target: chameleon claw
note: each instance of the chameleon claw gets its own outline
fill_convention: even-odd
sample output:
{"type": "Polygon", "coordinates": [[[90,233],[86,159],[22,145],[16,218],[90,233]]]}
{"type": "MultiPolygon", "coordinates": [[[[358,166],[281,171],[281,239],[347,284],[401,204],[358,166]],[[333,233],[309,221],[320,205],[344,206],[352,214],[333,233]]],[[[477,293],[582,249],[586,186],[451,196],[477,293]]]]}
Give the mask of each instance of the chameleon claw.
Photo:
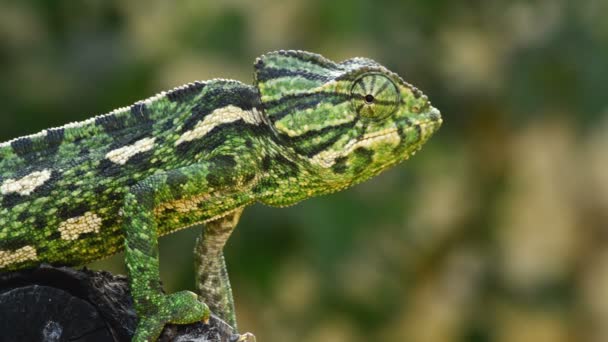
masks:
{"type": "Polygon", "coordinates": [[[230,338],[230,342],[256,342],[256,340],[255,336],[251,333],[247,333],[239,335],[234,335],[230,338]]]}
{"type": "Polygon", "coordinates": [[[238,340],[236,341],[239,342],[256,342],[256,340],[255,336],[251,333],[247,332],[247,333],[240,335],[238,340]]]}

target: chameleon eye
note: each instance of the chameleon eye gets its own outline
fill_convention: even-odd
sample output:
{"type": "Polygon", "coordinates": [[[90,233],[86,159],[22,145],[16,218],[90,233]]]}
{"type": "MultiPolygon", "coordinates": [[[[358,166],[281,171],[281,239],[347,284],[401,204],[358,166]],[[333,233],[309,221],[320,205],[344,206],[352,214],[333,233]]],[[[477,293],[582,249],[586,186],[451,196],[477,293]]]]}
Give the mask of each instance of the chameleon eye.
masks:
{"type": "Polygon", "coordinates": [[[384,118],[394,113],[400,100],[400,96],[397,88],[391,80],[382,74],[375,73],[366,74],[358,78],[354,83],[351,90],[351,101],[356,112],[360,115],[367,118],[380,119],[384,118]]]}

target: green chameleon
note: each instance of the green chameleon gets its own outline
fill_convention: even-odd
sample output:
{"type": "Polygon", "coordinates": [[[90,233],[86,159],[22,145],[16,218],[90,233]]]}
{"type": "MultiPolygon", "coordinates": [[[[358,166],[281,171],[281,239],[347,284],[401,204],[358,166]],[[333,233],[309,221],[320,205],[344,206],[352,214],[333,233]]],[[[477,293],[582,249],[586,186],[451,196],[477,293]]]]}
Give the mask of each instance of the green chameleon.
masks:
{"type": "Polygon", "coordinates": [[[34,267],[42,263],[58,265],[81,265],[116,253],[124,249],[131,290],[139,320],[134,341],[156,340],[166,323],[185,324],[208,319],[211,311],[236,327],[233,300],[222,251],[245,206],[258,202],[275,207],[288,206],[310,197],[334,192],[364,181],[414,154],[442,124],[440,113],[420,91],[373,60],[357,57],[337,64],[319,55],[301,51],[279,51],[266,54],[255,61],[254,87],[232,80],[218,79],[188,84],[101,116],[51,129],[0,144],[0,271],[8,271],[34,267]],[[186,291],[165,295],[159,282],[158,237],[200,223],[207,224],[196,246],[199,295],[186,291]]]}

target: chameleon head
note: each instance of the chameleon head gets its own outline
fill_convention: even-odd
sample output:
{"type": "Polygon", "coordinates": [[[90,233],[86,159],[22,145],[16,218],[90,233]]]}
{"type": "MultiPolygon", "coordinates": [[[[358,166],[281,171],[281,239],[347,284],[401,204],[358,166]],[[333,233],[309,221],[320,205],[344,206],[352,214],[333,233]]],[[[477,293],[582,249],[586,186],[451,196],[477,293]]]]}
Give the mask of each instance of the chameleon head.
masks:
{"type": "Polygon", "coordinates": [[[260,92],[263,109],[278,135],[309,161],[311,166],[337,187],[347,186],[366,179],[414,154],[442,124],[440,113],[419,90],[405,82],[397,75],[370,59],[357,58],[335,63],[318,55],[299,51],[278,51],[263,56],[256,61],[256,84],[260,92]]]}

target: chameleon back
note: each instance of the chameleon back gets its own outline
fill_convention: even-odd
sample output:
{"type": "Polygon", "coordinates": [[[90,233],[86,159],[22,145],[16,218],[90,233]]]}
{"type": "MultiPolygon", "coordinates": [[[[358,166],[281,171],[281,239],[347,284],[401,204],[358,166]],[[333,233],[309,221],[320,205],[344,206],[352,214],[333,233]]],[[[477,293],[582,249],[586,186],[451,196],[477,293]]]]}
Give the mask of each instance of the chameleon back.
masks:
{"type": "MultiPolygon", "coordinates": [[[[124,195],[132,185],[156,172],[179,167],[194,162],[195,154],[201,150],[201,145],[206,144],[206,157],[213,157],[213,149],[222,141],[216,134],[200,144],[185,142],[175,147],[175,142],[197,122],[214,109],[200,105],[203,97],[209,98],[217,95],[219,88],[231,98],[221,97],[215,103],[229,105],[245,110],[253,109],[258,97],[254,89],[234,81],[217,80],[204,83],[198,82],[184,86],[101,116],[55,128],[0,144],[0,270],[31,267],[41,262],[68,265],[78,265],[116,253],[123,248],[122,218],[120,211],[124,195]]],[[[193,218],[182,222],[166,222],[170,227],[160,226],[162,234],[196,223],[193,218]]]]}

